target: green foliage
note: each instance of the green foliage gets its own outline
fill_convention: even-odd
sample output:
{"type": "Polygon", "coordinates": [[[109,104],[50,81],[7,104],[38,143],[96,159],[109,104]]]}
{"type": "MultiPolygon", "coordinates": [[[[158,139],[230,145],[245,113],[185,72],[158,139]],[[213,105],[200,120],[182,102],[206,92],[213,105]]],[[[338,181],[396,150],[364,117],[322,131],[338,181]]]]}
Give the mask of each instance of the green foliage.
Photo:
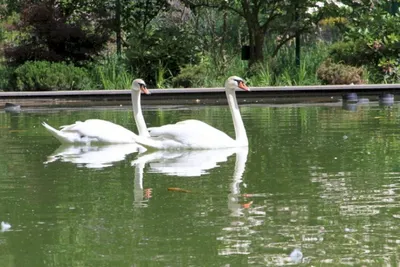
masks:
{"type": "Polygon", "coordinates": [[[252,85],[271,86],[277,86],[282,85],[286,86],[295,85],[311,85],[320,83],[316,75],[317,67],[323,62],[327,55],[328,51],[327,49],[328,45],[324,43],[318,43],[320,44],[301,47],[301,60],[300,66],[295,66],[295,50],[294,46],[290,45],[281,48],[276,57],[270,57],[261,64],[257,64],[249,69],[250,80],[252,85]]]}
{"type": "Polygon", "coordinates": [[[122,27],[125,31],[132,33],[134,30],[136,35],[143,35],[149,30],[148,28],[156,17],[162,12],[167,11],[170,6],[169,1],[161,0],[138,0],[134,1],[128,0],[120,0],[121,3],[122,27]]]}
{"type": "Polygon", "coordinates": [[[357,66],[361,66],[369,63],[375,56],[373,50],[368,46],[364,40],[358,39],[360,40],[353,40],[337,42],[331,45],[329,54],[332,59],[336,62],[342,62],[349,65],[357,66]]]}
{"type": "Polygon", "coordinates": [[[76,67],[70,64],[60,63],[53,63],[45,61],[29,61],[18,67],[14,72],[16,84],[16,89],[22,91],[38,91],[64,90],[91,89],[91,83],[88,77],[88,73],[85,68],[76,67]]]}
{"type": "Polygon", "coordinates": [[[181,69],[180,74],[173,78],[173,87],[190,87],[221,86],[221,81],[232,75],[237,75],[247,79],[252,86],[296,85],[306,85],[321,84],[316,75],[316,72],[319,66],[324,60],[328,53],[328,44],[321,43],[313,46],[303,47],[301,53],[302,57],[300,67],[295,65],[295,55],[293,46],[284,47],[280,51],[277,57],[269,58],[262,63],[253,64],[249,70],[247,67],[247,62],[240,59],[237,53],[231,53],[227,55],[226,63],[222,68],[220,63],[215,65],[211,56],[205,56],[199,65],[188,65],[181,69]]]}
{"type": "Polygon", "coordinates": [[[21,12],[23,4],[24,4],[25,0],[1,0],[0,3],[0,12],[1,16],[7,16],[15,12],[21,12]]]}
{"type": "Polygon", "coordinates": [[[0,64],[0,90],[6,91],[10,90],[11,87],[10,82],[12,79],[14,71],[14,68],[6,66],[5,64],[0,64]]]}
{"type": "Polygon", "coordinates": [[[156,88],[164,88],[169,86],[173,76],[168,69],[164,66],[163,66],[161,62],[160,62],[157,69],[156,68],[155,78],[156,84],[156,88]]]}
{"type": "Polygon", "coordinates": [[[182,68],[180,73],[172,79],[173,86],[180,87],[219,87],[223,85],[223,81],[228,77],[232,75],[235,75],[243,77],[247,77],[247,62],[241,60],[237,54],[232,54],[224,61],[223,66],[221,62],[216,64],[214,60],[209,53],[202,58],[201,62],[195,65],[193,64],[189,64],[182,68]]]}
{"type": "Polygon", "coordinates": [[[363,69],[359,67],[355,67],[343,64],[334,63],[330,60],[325,60],[327,61],[323,62],[317,71],[317,75],[320,80],[325,84],[359,84],[363,83],[362,79],[363,73],[363,69]]]}
{"type": "Polygon", "coordinates": [[[193,65],[188,65],[182,68],[180,72],[177,76],[173,78],[172,82],[174,87],[181,88],[179,87],[187,88],[200,87],[204,86],[202,82],[207,75],[208,70],[209,66],[207,63],[203,64],[193,65]]]}
{"type": "Polygon", "coordinates": [[[383,57],[379,60],[378,67],[382,70],[384,74],[383,78],[385,83],[400,83],[400,62],[399,58],[389,58],[383,57]]]}
{"type": "Polygon", "coordinates": [[[163,79],[169,79],[178,74],[181,67],[187,64],[196,63],[198,62],[198,51],[195,45],[196,43],[196,38],[183,28],[177,27],[170,27],[172,28],[155,29],[152,31],[147,32],[145,36],[132,36],[129,41],[129,46],[126,51],[128,61],[134,72],[144,79],[145,79],[148,84],[155,85],[161,80],[160,71],[160,67],[163,68],[162,73],[163,79]]]}
{"type": "Polygon", "coordinates": [[[360,9],[357,19],[353,19],[347,26],[348,26],[344,41],[333,45],[331,52],[332,59],[337,62],[343,62],[355,66],[364,66],[370,71],[373,82],[399,82],[400,71],[398,67],[400,63],[400,17],[399,13],[393,14],[389,13],[386,3],[378,1],[374,7],[370,9],[360,9]]]}
{"type": "Polygon", "coordinates": [[[97,84],[98,88],[109,90],[118,89],[126,89],[130,88],[134,77],[125,64],[126,58],[115,55],[108,55],[99,59],[95,63],[91,65],[90,72],[90,76],[94,84],[97,84]]]}
{"type": "Polygon", "coordinates": [[[39,2],[34,1],[26,3],[20,17],[21,21],[17,25],[15,30],[19,33],[19,42],[8,45],[5,49],[5,55],[9,63],[17,66],[22,64],[27,61],[38,60],[43,60],[55,62],[61,62],[65,61],[72,62],[77,65],[82,65],[82,63],[89,61],[103,49],[106,42],[108,41],[110,32],[102,26],[101,20],[95,16],[99,14],[92,13],[89,17],[82,15],[78,20],[76,14],[80,8],[78,4],[73,5],[68,1],[60,3],[50,0],[44,0],[39,2]]]}
{"type": "Polygon", "coordinates": [[[249,73],[250,78],[249,83],[254,86],[255,85],[271,86],[274,82],[274,75],[271,71],[271,67],[268,63],[264,64],[260,63],[257,63],[252,65],[248,73],[249,73]]]}
{"type": "Polygon", "coordinates": [[[19,14],[14,12],[14,13],[8,15],[3,17],[3,18],[0,22],[0,42],[2,43],[2,47],[5,42],[7,43],[18,44],[18,35],[21,34],[17,31],[15,31],[16,27],[16,25],[20,22],[20,18],[19,14]]]}

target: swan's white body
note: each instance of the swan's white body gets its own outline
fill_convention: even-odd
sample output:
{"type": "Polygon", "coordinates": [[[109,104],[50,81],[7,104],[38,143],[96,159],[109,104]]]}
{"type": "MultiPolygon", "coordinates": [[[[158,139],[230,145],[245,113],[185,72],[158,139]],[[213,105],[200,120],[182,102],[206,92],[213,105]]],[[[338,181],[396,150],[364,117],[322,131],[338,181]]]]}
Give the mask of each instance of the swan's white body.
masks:
{"type": "MultiPolygon", "coordinates": [[[[128,144],[136,143],[135,140],[138,136],[131,131],[117,124],[108,121],[97,119],[90,119],[83,122],[82,121],[78,121],[70,125],[60,126],[61,130],[56,129],[44,122],[42,124],[51,134],[63,144],[89,144],[93,143],[114,144],[128,144]]],[[[131,94],[134,118],[139,132],[139,136],[148,137],[149,135],[141,109],[140,97],[141,91],[147,94],[149,93],[143,80],[137,79],[133,82],[131,94]]]]}
{"type": "Polygon", "coordinates": [[[225,133],[199,120],[187,120],[174,124],[170,124],[158,127],[148,128],[151,138],[138,138],[137,142],[145,146],[157,149],[206,149],[229,148],[235,147],[248,146],[248,141],[246,132],[237,102],[235,90],[239,88],[247,91],[249,90],[242,79],[236,76],[232,76],[227,79],[225,83],[225,89],[227,98],[233,121],[236,136],[236,140],[232,138],[225,133]]]}

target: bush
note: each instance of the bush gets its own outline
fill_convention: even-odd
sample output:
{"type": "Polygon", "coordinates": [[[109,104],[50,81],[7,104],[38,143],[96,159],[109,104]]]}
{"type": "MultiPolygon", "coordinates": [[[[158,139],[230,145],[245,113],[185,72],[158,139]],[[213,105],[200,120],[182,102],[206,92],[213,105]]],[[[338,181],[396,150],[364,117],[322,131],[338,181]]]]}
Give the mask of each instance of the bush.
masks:
{"type": "Polygon", "coordinates": [[[331,58],[336,62],[342,62],[345,64],[356,66],[361,66],[367,64],[373,64],[377,62],[377,56],[372,49],[368,46],[364,40],[354,40],[356,41],[338,42],[334,43],[331,47],[329,53],[331,58]]]}
{"type": "Polygon", "coordinates": [[[334,61],[355,66],[363,66],[370,74],[371,81],[379,83],[383,82],[388,83],[395,83],[399,82],[400,76],[399,60],[400,48],[399,44],[400,40],[400,27],[398,27],[400,21],[400,17],[398,13],[392,14],[387,11],[389,1],[377,1],[373,8],[365,7],[360,16],[347,25],[347,31],[344,37],[344,41],[333,45],[330,55],[334,61]]]}
{"type": "Polygon", "coordinates": [[[196,87],[200,87],[204,86],[202,82],[207,73],[207,65],[205,64],[201,64],[197,65],[188,65],[182,68],[180,74],[173,78],[172,82],[174,87],[182,87],[187,88],[196,87]]]}
{"type": "Polygon", "coordinates": [[[53,63],[45,61],[29,61],[19,67],[14,71],[16,85],[15,86],[17,90],[40,91],[70,90],[83,89],[90,89],[91,83],[86,69],[63,63],[53,63]]]}
{"type": "Polygon", "coordinates": [[[126,53],[129,64],[132,68],[134,73],[136,73],[146,81],[150,85],[156,85],[161,83],[160,81],[164,79],[168,80],[175,76],[179,73],[182,66],[198,62],[198,49],[194,36],[189,33],[184,29],[177,27],[170,27],[147,32],[145,36],[136,36],[133,34],[129,40],[129,46],[126,53]]]}
{"type": "MultiPolygon", "coordinates": [[[[98,14],[82,15],[80,19],[75,19],[73,14],[78,15],[80,11],[78,5],[62,5],[58,1],[46,0],[41,1],[24,1],[23,8],[20,14],[20,22],[15,25],[14,30],[18,35],[18,41],[9,43],[4,50],[4,54],[9,64],[16,66],[21,65],[27,61],[33,61],[72,62],[76,65],[82,65],[91,60],[103,50],[109,38],[110,33],[100,24],[101,18],[97,19],[98,14]]],[[[84,13],[89,12],[90,8],[86,9],[82,9],[84,13]]]]}
{"type": "Polygon", "coordinates": [[[0,64],[0,90],[2,91],[6,91],[10,90],[11,86],[10,87],[10,82],[12,79],[14,68],[6,66],[5,64],[0,64]]]}
{"type": "Polygon", "coordinates": [[[363,69],[360,67],[355,67],[343,64],[333,63],[330,59],[321,64],[317,71],[317,75],[320,80],[325,84],[359,84],[363,83],[362,79],[363,73],[363,69]]]}

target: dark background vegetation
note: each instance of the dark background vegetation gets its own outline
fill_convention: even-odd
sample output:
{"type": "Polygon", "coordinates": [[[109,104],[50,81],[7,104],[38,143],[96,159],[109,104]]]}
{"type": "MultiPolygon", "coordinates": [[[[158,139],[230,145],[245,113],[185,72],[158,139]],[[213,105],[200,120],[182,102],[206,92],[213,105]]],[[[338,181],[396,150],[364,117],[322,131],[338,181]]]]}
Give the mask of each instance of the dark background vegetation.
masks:
{"type": "Polygon", "coordinates": [[[400,31],[399,0],[386,1],[370,0],[317,1],[313,0],[222,0],[135,0],[0,0],[0,35],[2,58],[0,66],[0,85],[2,90],[37,90],[116,89],[129,88],[132,80],[137,77],[145,79],[151,88],[220,86],[229,74],[245,77],[252,86],[285,85],[384,83],[398,83],[400,79],[399,63],[400,47],[400,31]],[[242,57],[244,49],[247,53],[245,61],[242,57]]]}

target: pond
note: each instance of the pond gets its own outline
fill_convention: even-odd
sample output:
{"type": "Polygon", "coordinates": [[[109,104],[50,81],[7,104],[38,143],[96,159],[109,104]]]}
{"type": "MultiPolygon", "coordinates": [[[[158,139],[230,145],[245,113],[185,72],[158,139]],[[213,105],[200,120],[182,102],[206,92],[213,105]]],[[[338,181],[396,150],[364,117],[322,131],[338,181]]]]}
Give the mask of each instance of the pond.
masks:
{"type": "MultiPolygon", "coordinates": [[[[40,124],[43,120],[56,127],[80,120],[99,118],[115,122],[136,131],[129,107],[89,109],[31,109],[16,113],[0,113],[0,170],[0,219],[3,223],[0,234],[0,266],[128,266],[239,266],[330,265],[396,266],[400,265],[400,182],[399,103],[385,107],[373,102],[348,109],[336,104],[296,105],[240,105],[250,144],[248,149],[181,152],[160,152],[139,154],[130,145],[121,145],[96,147],[61,146],[40,124]]],[[[192,118],[200,119],[234,136],[229,110],[224,106],[164,106],[160,107],[145,107],[144,115],[150,127],[192,118]]]]}

